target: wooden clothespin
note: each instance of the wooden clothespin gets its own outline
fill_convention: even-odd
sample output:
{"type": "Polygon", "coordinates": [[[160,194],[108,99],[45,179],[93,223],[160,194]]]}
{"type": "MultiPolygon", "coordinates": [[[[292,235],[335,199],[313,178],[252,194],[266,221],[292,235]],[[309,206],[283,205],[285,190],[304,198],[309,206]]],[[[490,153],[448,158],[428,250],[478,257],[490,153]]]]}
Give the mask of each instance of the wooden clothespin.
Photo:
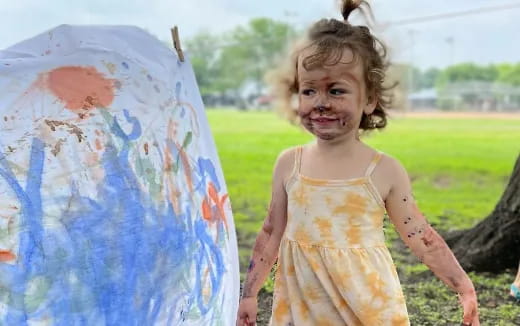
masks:
{"type": "Polygon", "coordinates": [[[178,28],[177,26],[174,26],[171,30],[173,45],[176,51],[181,62],[184,62],[184,56],[181,45],[179,37],[178,28]]]}

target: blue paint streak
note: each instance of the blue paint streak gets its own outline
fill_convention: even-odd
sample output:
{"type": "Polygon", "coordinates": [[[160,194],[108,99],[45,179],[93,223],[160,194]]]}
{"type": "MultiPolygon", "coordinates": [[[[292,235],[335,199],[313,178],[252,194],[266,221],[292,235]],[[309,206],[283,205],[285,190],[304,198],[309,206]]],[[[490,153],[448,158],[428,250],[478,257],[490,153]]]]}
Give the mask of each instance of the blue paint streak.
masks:
{"type": "Polygon", "coordinates": [[[177,82],[176,84],[176,88],[175,90],[177,101],[180,101],[181,92],[182,86],[181,82],[177,82]]]}
{"type": "MultiPolygon", "coordinates": [[[[44,226],[44,210],[42,206],[42,184],[53,182],[45,179],[45,146],[39,139],[33,139],[25,188],[20,185],[4,157],[0,152],[0,177],[15,196],[21,209],[18,260],[16,265],[0,264],[0,287],[9,291],[11,298],[22,297],[29,289],[29,282],[39,279],[49,287],[40,305],[31,308],[25,300],[8,302],[7,313],[0,323],[7,325],[25,325],[44,316],[53,318],[53,325],[154,325],[160,316],[166,317],[170,324],[178,324],[187,312],[195,307],[202,316],[213,314],[212,307],[217,306],[222,311],[224,261],[220,247],[210,235],[208,226],[197,211],[191,211],[189,195],[183,197],[183,210],[178,216],[166,199],[156,200],[140,189],[139,180],[132,168],[128,155],[131,144],[141,136],[141,128],[138,120],[125,111],[124,118],[133,126],[128,134],[123,131],[116,118],[112,119],[110,127],[113,134],[123,142],[119,149],[112,143],[106,144],[102,162],[105,179],[95,186],[98,191],[97,199],[82,195],[71,175],[70,197],[52,198],[54,205],[68,208],[62,212],[60,229],[44,226]],[[202,294],[203,276],[208,269],[212,289],[209,302],[205,302],[202,294]],[[192,279],[195,271],[195,284],[183,285],[185,281],[192,279]],[[180,307],[185,314],[172,315],[180,307]]],[[[193,171],[194,181],[203,190],[211,180],[220,189],[211,160],[199,159],[197,169],[193,171]]],[[[223,226],[219,225],[219,233],[223,226]]]]}
{"type": "Polygon", "coordinates": [[[196,190],[202,191],[204,194],[206,190],[206,185],[208,181],[213,182],[217,191],[220,192],[221,188],[220,184],[216,175],[215,169],[213,164],[210,159],[199,158],[197,161],[197,172],[199,177],[198,182],[195,187],[196,190]],[[209,180],[205,179],[209,176],[209,180]]]}

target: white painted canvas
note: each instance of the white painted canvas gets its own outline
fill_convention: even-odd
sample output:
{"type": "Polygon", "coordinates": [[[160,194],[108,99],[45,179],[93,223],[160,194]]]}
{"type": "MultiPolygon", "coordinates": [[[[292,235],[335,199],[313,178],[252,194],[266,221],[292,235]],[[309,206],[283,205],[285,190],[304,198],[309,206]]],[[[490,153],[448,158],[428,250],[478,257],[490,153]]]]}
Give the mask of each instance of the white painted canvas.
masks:
{"type": "Polygon", "coordinates": [[[143,30],[127,26],[73,26],[63,25],[0,52],[0,325],[233,325],[238,303],[239,289],[238,255],[232,214],[222,171],[189,59],[180,63],[175,52],[143,30]]]}

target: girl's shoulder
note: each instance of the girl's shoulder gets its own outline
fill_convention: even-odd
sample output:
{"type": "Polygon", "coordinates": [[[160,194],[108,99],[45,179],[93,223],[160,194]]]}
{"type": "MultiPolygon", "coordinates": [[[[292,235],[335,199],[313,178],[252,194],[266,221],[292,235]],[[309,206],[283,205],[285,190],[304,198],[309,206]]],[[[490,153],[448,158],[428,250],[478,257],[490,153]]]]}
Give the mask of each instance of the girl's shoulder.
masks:
{"type": "Polygon", "coordinates": [[[276,161],[274,169],[275,171],[275,176],[282,179],[283,184],[286,184],[293,174],[295,167],[297,163],[298,155],[301,155],[302,146],[294,146],[283,150],[280,152],[276,161]]]}
{"type": "Polygon", "coordinates": [[[408,175],[406,170],[402,163],[396,158],[386,153],[378,151],[377,152],[381,156],[377,165],[374,170],[373,179],[378,179],[387,184],[391,188],[395,186],[398,183],[402,182],[403,177],[408,178],[408,175]]]}
{"type": "Polygon", "coordinates": [[[285,149],[281,151],[278,155],[277,162],[279,164],[286,164],[290,162],[294,162],[296,158],[298,150],[299,151],[301,151],[302,146],[294,146],[285,149]]]}

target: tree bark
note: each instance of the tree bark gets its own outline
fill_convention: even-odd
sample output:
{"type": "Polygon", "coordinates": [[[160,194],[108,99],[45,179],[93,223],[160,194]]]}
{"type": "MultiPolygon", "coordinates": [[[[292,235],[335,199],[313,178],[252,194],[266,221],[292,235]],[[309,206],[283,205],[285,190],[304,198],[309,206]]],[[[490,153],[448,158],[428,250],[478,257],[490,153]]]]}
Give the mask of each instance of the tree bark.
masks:
{"type": "Polygon", "coordinates": [[[463,232],[456,232],[447,236],[446,241],[452,250],[462,266],[467,271],[477,271],[500,272],[507,268],[518,268],[520,257],[520,154],[516,162],[508,184],[501,198],[492,212],[489,216],[472,228],[463,232]]]}

